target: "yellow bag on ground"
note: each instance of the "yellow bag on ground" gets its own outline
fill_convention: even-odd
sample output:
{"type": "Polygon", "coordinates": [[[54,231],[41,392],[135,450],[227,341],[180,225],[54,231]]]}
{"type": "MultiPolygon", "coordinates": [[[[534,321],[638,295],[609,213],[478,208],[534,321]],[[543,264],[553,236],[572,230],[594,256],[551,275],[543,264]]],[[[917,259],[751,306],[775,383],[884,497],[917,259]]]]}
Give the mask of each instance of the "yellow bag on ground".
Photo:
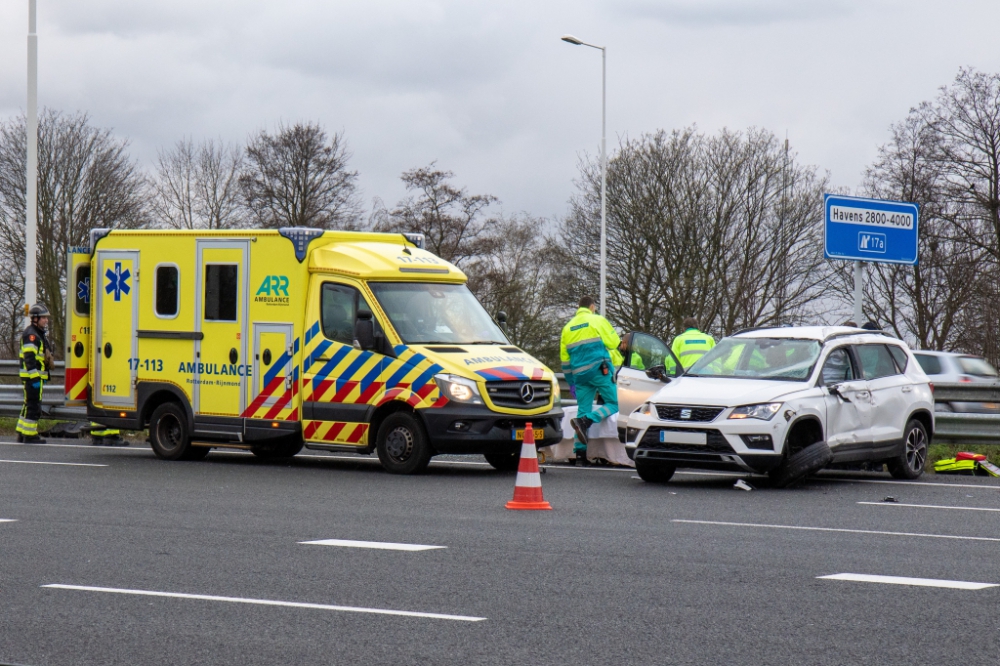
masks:
{"type": "Polygon", "coordinates": [[[955,474],[961,474],[974,475],[976,470],[977,461],[973,460],[958,460],[954,458],[940,460],[934,463],[934,469],[936,473],[955,474]]]}

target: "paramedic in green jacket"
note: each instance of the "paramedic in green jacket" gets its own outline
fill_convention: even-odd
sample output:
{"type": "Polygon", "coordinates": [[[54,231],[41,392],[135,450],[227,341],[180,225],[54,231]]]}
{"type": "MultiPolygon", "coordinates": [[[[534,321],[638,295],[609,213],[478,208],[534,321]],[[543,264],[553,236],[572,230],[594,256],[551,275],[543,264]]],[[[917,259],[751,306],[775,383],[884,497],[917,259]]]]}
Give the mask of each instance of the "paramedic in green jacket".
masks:
{"type": "Polygon", "coordinates": [[[710,336],[698,330],[698,321],[692,317],[686,317],[683,321],[684,333],[676,337],[671,345],[671,349],[685,370],[689,369],[694,363],[715,346],[715,340],[710,336]]]}
{"type": "Polygon", "coordinates": [[[591,296],[584,296],[579,302],[579,308],[574,316],[562,329],[560,347],[560,357],[567,382],[575,391],[578,407],[578,417],[571,420],[571,425],[584,447],[588,442],[587,432],[590,426],[618,412],[618,397],[614,379],[615,367],[623,364],[619,347],[621,340],[608,321],[596,313],[596,302],[591,296]],[[598,392],[604,403],[595,407],[594,402],[598,392]]]}

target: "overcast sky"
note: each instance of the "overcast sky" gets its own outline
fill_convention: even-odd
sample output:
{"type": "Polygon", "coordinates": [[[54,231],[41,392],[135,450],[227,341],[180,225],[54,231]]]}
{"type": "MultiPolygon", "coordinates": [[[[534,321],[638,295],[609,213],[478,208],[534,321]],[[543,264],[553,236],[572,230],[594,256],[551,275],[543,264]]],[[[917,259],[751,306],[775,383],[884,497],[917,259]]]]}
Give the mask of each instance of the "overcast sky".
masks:
{"type": "MultiPolygon", "coordinates": [[[[292,0],[39,0],[40,105],[89,114],[93,123],[130,139],[133,156],[150,168],[158,150],[183,137],[244,142],[249,133],[282,122],[313,121],[345,134],[367,206],[376,195],[392,205],[405,193],[398,179],[400,172],[435,160],[471,192],[496,194],[506,210],[556,218],[566,213],[580,155],[600,150],[601,52],[559,41],[566,32],[608,48],[607,86],[609,151],[621,137],[696,124],[705,132],[760,126],[789,139],[800,161],[830,171],[834,186],[855,188],[891,125],[954,78],[960,66],[1000,72],[1000,3],[995,0],[568,0],[564,1],[292,0]]],[[[28,0],[0,0],[0,120],[23,112],[26,104],[26,41],[28,0]]]]}

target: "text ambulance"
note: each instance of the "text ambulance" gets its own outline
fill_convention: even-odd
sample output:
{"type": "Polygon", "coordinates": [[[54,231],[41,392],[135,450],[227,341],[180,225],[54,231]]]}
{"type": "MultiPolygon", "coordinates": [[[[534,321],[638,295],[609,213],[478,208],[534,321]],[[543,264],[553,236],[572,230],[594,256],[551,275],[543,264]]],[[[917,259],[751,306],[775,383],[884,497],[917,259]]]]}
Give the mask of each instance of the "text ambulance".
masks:
{"type": "Polygon", "coordinates": [[[66,366],[67,401],[87,405],[89,419],[108,426],[136,430],[148,428],[154,453],[168,460],[203,458],[212,447],[244,447],[263,457],[289,457],[303,448],[377,455],[387,471],[406,474],[423,470],[435,453],[483,453],[494,467],[514,469],[526,421],[533,424],[536,440],[546,445],[561,440],[559,391],[553,372],[511,343],[465,285],[467,277],[453,265],[418,247],[423,236],[288,228],[274,231],[94,231],[89,248],[73,248],[69,260],[66,366]]]}

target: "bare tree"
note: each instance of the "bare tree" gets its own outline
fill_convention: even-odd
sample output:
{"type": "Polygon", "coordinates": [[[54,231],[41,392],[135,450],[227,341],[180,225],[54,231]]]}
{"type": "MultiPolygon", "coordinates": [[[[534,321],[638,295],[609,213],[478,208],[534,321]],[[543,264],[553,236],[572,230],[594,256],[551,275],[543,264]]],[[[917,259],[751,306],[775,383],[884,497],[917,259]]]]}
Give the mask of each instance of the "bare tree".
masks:
{"type": "Polygon", "coordinates": [[[393,210],[377,209],[373,215],[373,225],[376,231],[393,232],[418,232],[425,234],[427,250],[459,266],[480,252],[477,243],[490,226],[490,220],[486,214],[487,208],[498,201],[493,195],[469,195],[465,189],[456,187],[449,182],[454,176],[453,172],[438,170],[433,162],[428,166],[405,171],[401,177],[408,190],[419,193],[400,202],[393,210]]]}
{"type": "Polygon", "coordinates": [[[995,261],[1000,261],[1000,74],[987,74],[970,69],[961,69],[951,86],[941,87],[936,102],[925,102],[917,112],[927,120],[936,138],[934,159],[946,178],[949,201],[954,210],[951,221],[968,243],[989,252],[995,261]]]}
{"type": "MultiPolygon", "coordinates": [[[[668,134],[663,131],[622,141],[608,168],[608,315],[624,328],[642,330],[667,338],[679,330],[684,316],[697,316],[705,328],[720,336],[746,326],[802,321],[820,307],[830,276],[823,262],[818,237],[824,182],[812,169],[788,161],[774,135],[758,129],[743,134],[726,131],[709,138],[690,128],[668,134]]],[[[560,301],[568,304],[582,293],[597,292],[600,209],[600,172],[597,160],[584,160],[569,217],[562,223],[557,243],[560,301]]]]}
{"type": "MultiPolygon", "coordinates": [[[[960,209],[950,195],[952,188],[947,169],[940,158],[942,137],[935,129],[935,119],[926,105],[912,110],[905,120],[891,127],[891,140],[880,148],[876,162],[865,171],[864,194],[873,198],[917,202],[920,208],[919,263],[915,266],[891,264],[870,264],[866,295],[866,309],[872,319],[889,328],[898,336],[911,341],[921,348],[941,350],[954,348],[967,334],[965,311],[975,307],[977,291],[968,287],[976,283],[980,265],[989,258],[984,248],[966,243],[961,232],[952,221],[960,209]]],[[[850,289],[851,281],[844,270],[841,283],[845,298],[850,289]]]]}
{"type": "Polygon", "coordinates": [[[237,147],[212,140],[206,141],[196,146],[190,139],[177,141],[172,149],[159,151],[155,168],[156,172],[153,182],[154,194],[151,203],[155,221],[176,229],[225,229],[243,226],[246,222],[246,215],[239,183],[239,177],[243,164],[242,151],[237,147]]]}
{"type": "Polygon", "coordinates": [[[480,254],[468,261],[465,269],[469,277],[469,287],[493,316],[502,311],[507,315],[506,331],[512,342],[553,367],[558,367],[558,348],[563,312],[553,306],[553,261],[544,232],[546,220],[525,215],[497,219],[489,234],[479,241],[480,254]]]}
{"type": "MultiPolygon", "coordinates": [[[[51,325],[52,341],[57,355],[61,354],[64,334],[64,300],[66,255],[70,247],[88,244],[89,230],[97,227],[134,228],[147,223],[147,181],[127,153],[128,141],[114,137],[110,130],[92,127],[86,114],[67,115],[45,109],[39,117],[38,242],[37,272],[39,300],[45,303],[52,313],[51,325]]],[[[8,288],[17,288],[18,295],[6,294],[0,301],[5,306],[20,300],[24,289],[23,258],[25,252],[26,168],[26,124],[23,115],[0,125],[0,254],[13,259],[10,273],[1,280],[8,288]]],[[[19,318],[5,314],[0,319],[4,326],[9,326],[19,318]]],[[[16,330],[3,330],[2,334],[6,340],[16,334],[16,330]]]]}
{"type": "Polygon", "coordinates": [[[297,124],[290,126],[280,125],[275,135],[263,130],[250,139],[246,152],[246,159],[239,181],[247,205],[258,225],[267,228],[294,226],[334,229],[357,228],[360,217],[361,207],[356,191],[357,172],[347,169],[350,156],[342,133],[330,137],[317,123],[297,124]]]}

